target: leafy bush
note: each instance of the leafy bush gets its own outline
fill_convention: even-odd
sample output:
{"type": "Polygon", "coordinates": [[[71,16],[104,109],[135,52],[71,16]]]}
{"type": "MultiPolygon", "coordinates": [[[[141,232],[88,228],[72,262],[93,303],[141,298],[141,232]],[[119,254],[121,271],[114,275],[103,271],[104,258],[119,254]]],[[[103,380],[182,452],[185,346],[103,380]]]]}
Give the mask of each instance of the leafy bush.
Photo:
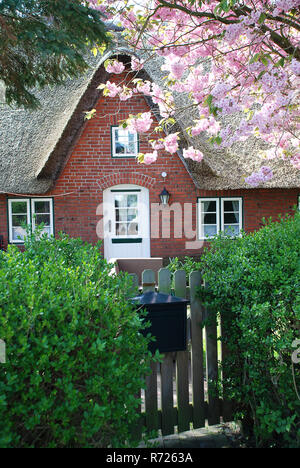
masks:
{"type": "Polygon", "coordinates": [[[195,260],[194,258],[189,256],[185,256],[182,260],[177,257],[173,258],[170,258],[169,265],[168,263],[167,267],[171,272],[173,274],[178,270],[183,270],[186,272],[187,276],[194,271],[198,271],[200,267],[200,262],[195,260]]]}
{"type": "Polygon", "coordinates": [[[300,447],[300,402],[297,396],[295,385],[300,389],[300,379],[299,364],[294,364],[295,383],[293,377],[291,357],[293,340],[299,338],[300,322],[300,214],[296,214],[295,218],[287,217],[277,222],[269,222],[257,232],[232,240],[221,235],[214,240],[202,258],[201,267],[209,286],[208,290],[201,289],[202,299],[209,308],[216,313],[221,312],[223,323],[223,338],[229,349],[230,355],[224,363],[227,396],[233,399],[237,403],[236,416],[242,419],[243,425],[248,434],[255,437],[256,446],[265,446],[300,447]]]}
{"type": "Polygon", "coordinates": [[[141,333],[141,319],[127,300],[130,290],[130,281],[127,275],[110,276],[110,268],[102,257],[98,248],[67,237],[49,240],[45,238],[38,239],[34,236],[29,236],[23,253],[13,246],[0,254],[0,336],[7,344],[7,364],[0,364],[0,447],[112,447],[133,446],[136,442],[131,428],[136,422],[138,401],[136,396],[143,383],[143,377],[148,371],[151,357],[147,349],[148,338],[144,338],[141,333]]]}

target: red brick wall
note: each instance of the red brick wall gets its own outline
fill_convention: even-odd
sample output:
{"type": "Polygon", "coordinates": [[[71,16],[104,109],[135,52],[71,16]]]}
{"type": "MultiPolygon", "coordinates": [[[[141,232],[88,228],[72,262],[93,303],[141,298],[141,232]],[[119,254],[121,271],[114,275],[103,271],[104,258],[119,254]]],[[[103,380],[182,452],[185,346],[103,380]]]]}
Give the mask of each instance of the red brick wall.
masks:
{"type": "Polygon", "coordinates": [[[275,221],[279,215],[283,215],[287,213],[292,214],[293,212],[293,207],[298,204],[298,195],[300,195],[300,189],[262,189],[222,191],[197,191],[199,197],[205,196],[232,197],[242,197],[244,206],[244,229],[248,232],[254,231],[263,226],[262,219],[272,217],[275,221]]]}
{"type": "MultiPolygon", "coordinates": [[[[105,188],[119,184],[135,184],[144,186],[149,189],[150,203],[159,203],[158,195],[165,185],[171,196],[170,203],[175,202],[183,203],[189,201],[196,203],[196,189],[189,175],[177,155],[171,155],[161,152],[157,162],[149,166],[137,163],[135,158],[123,158],[119,159],[111,157],[111,125],[117,125],[120,120],[127,118],[129,114],[136,114],[140,112],[149,112],[149,107],[143,97],[135,96],[130,100],[122,103],[117,99],[100,98],[97,107],[97,116],[88,122],[75,148],[54,189],[49,195],[73,191],[77,192],[64,198],[55,198],[55,221],[56,231],[63,230],[74,236],[80,236],[86,241],[97,242],[96,225],[100,218],[96,213],[97,206],[102,202],[102,193],[105,188]],[[164,171],[168,173],[165,183],[160,173],[164,171]]],[[[180,254],[184,254],[185,244],[185,239],[153,239],[151,243],[151,256],[166,256],[180,254]]],[[[146,140],[152,137],[140,135],[140,152],[148,152],[153,150],[146,140]]],[[[155,117],[150,133],[154,130],[157,123],[155,117]]],[[[119,80],[124,78],[121,74],[119,80]]]]}
{"type": "MultiPolygon", "coordinates": [[[[244,201],[244,226],[247,232],[257,229],[261,226],[262,217],[276,217],[282,213],[291,212],[292,206],[297,203],[297,197],[300,190],[262,189],[215,192],[197,190],[178,156],[161,152],[157,162],[149,166],[138,164],[135,159],[126,158],[118,159],[111,157],[111,125],[117,125],[119,120],[125,119],[131,113],[148,112],[149,108],[143,97],[137,96],[120,104],[119,99],[99,99],[97,106],[97,116],[88,122],[53,190],[44,196],[54,196],[55,232],[64,231],[72,236],[79,237],[94,244],[97,240],[96,227],[101,217],[95,213],[102,200],[103,189],[116,184],[135,184],[148,187],[150,196],[150,204],[159,202],[158,195],[165,186],[171,195],[170,203],[193,203],[193,229],[196,230],[196,204],[197,196],[242,196],[244,201]],[[169,173],[164,183],[161,173],[164,171],[169,173]]],[[[186,238],[175,239],[173,233],[173,216],[171,216],[171,239],[151,239],[151,256],[161,256],[165,257],[189,254],[197,256],[198,250],[185,250],[186,238]]],[[[0,199],[0,234],[4,236],[5,243],[7,243],[7,219],[6,196],[2,195],[0,199]]],[[[152,151],[144,137],[143,137],[140,141],[140,152],[152,151]]],[[[156,124],[154,120],[152,131],[156,124]]]]}

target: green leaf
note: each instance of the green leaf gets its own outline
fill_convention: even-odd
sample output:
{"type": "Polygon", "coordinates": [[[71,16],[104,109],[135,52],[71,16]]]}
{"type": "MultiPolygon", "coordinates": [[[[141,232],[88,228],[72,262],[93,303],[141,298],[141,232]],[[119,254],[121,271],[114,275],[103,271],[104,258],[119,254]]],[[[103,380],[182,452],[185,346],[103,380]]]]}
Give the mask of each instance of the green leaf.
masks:
{"type": "Polygon", "coordinates": [[[261,55],[259,54],[261,53],[257,53],[250,59],[249,64],[252,64],[258,61],[259,60],[261,55]]]}

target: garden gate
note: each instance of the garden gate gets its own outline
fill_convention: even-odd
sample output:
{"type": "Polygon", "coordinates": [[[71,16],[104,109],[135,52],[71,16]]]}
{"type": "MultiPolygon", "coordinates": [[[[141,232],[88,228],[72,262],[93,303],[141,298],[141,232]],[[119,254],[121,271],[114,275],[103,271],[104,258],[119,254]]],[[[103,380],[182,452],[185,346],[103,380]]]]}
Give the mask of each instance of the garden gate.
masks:
{"type": "MultiPolygon", "coordinates": [[[[145,270],[142,275],[142,292],[156,291],[168,294],[172,293],[179,297],[190,299],[190,305],[188,317],[188,349],[184,351],[165,353],[161,364],[152,363],[152,373],[146,379],[146,387],[141,394],[142,399],[140,427],[146,427],[147,432],[161,430],[162,435],[169,435],[178,432],[204,427],[206,422],[210,425],[219,424],[222,418],[224,422],[232,420],[231,405],[230,401],[224,401],[219,397],[218,386],[219,380],[225,378],[220,368],[221,361],[226,353],[225,345],[218,339],[221,335],[222,323],[214,323],[202,328],[202,323],[209,313],[201,304],[197,296],[197,290],[203,286],[201,273],[197,271],[190,273],[188,284],[185,271],[181,270],[176,271],[171,281],[171,272],[167,269],[161,269],[158,274],[158,284],[155,283],[155,273],[151,270],[145,270]]],[[[136,289],[138,286],[138,278],[132,274],[136,289]]]]}

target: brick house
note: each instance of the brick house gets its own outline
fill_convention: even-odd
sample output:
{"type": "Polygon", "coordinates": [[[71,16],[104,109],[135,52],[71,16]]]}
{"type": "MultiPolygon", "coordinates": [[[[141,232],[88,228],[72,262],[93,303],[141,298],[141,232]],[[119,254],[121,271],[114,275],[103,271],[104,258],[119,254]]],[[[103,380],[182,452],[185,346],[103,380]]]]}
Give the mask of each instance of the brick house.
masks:
{"type": "MultiPolygon", "coordinates": [[[[118,98],[104,98],[97,86],[108,79],[115,82],[131,79],[127,69],[122,75],[109,76],[101,63],[94,61],[93,66],[81,79],[68,81],[64,87],[49,88],[38,93],[43,107],[33,113],[20,109],[13,109],[1,104],[0,127],[0,233],[5,248],[9,242],[22,245],[24,235],[22,223],[44,223],[46,232],[56,235],[61,231],[93,243],[104,237],[103,247],[105,257],[169,257],[187,255],[198,256],[205,240],[221,229],[234,237],[243,229],[248,232],[259,229],[263,218],[292,212],[300,194],[300,173],[285,161],[274,162],[276,177],[263,187],[252,189],[245,185],[244,176],[263,163],[256,157],[257,149],[255,142],[238,147],[232,153],[211,149],[203,136],[192,143],[204,151],[205,157],[201,163],[184,160],[180,151],[173,155],[161,151],[157,162],[150,165],[138,164],[135,157],[138,151],[146,153],[152,150],[148,142],[151,133],[156,125],[157,110],[149,99],[139,94],[122,103],[118,98]],[[118,122],[133,113],[153,112],[154,124],[148,135],[136,135],[118,129],[118,122]],[[84,120],[84,110],[97,109],[96,118],[84,120]],[[167,206],[162,205],[160,195],[165,187],[170,196],[167,206]]],[[[161,79],[156,66],[149,65],[140,75],[152,81],[161,79]]],[[[178,130],[187,125],[188,115],[178,119],[178,130]]],[[[124,51],[119,51],[118,59],[126,63],[130,60],[124,51]]],[[[182,145],[189,143],[183,139],[182,145]]]]}

